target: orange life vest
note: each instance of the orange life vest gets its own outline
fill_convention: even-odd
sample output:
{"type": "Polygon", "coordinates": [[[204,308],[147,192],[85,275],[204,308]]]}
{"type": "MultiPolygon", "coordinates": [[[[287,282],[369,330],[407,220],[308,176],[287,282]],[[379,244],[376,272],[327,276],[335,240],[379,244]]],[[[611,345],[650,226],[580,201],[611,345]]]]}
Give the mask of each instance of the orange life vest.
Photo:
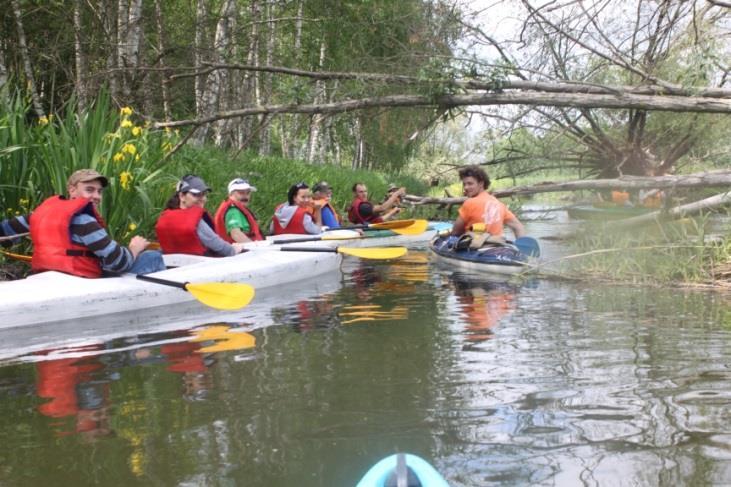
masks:
{"type": "Polygon", "coordinates": [[[241,203],[230,199],[226,199],[219,206],[214,216],[215,231],[221,238],[230,243],[234,242],[226,230],[225,220],[225,216],[229,208],[236,207],[244,215],[250,226],[250,231],[245,234],[252,240],[255,241],[264,239],[261,232],[255,217],[251,211],[241,203]]]}
{"type": "Polygon", "coordinates": [[[73,217],[78,214],[87,213],[94,217],[102,227],[106,225],[90,201],[85,198],[65,199],[58,195],[46,199],[40,206],[35,209],[30,218],[30,234],[34,247],[34,251],[31,263],[32,272],[39,272],[51,270],[62,272],[82,277],[93,278],[101,277],[102,273],[101,263],[98,257],[85,246],[72,242],[70,235],[70,227],[73,217]]]}

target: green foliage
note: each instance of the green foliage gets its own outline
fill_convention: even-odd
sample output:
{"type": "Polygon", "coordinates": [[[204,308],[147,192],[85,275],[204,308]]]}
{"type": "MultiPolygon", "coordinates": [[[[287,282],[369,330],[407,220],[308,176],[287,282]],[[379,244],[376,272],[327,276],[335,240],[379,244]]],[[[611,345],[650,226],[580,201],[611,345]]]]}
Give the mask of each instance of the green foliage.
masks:
{"type": "Polygon", "coordinates": [[[185,146],[168,159],[163,159],[178,141],[178,135],[172,131],[151,131],[141,124],[132,109],[125,107],[119,112],[112,110],[107,97],[102,97],[86,112],[76,112],[70,103],[63,116],[40,121],[28,120],[29,103],[18,95],[0,97],[0,201],[0,208],[6,216],[25,214],[52,194],[66,193],[66,180],[72,172],[81,168],[93,168],[109,178],[110,184],[105,191],[101,210],[113,237],[126,242],[134,233],[152,237],[155,222],[167,199],[173,194],[176,182],[186,173],[194,173],[204,178],[213,189],[208,208],[212,213],[225,196],[228,182],[235,177],[247,177],[258,189],[252,201],[252,207],[266,227],[276,205],[286,200],[287,189],[293,184],[303,180],[312,186],[321,179],[329,182],[334,190],[334,201],[337,208],[344,211],[352,199],[351,186],[358,180],[366,183],[374,200],[380,201],[390,183],[406,186],[410,191],[419,193],[425,190],[422,182],[407,176],[392,176],[363,170],[355,171],[332,165],[314,165],[276,157],[264,158],[249,152],[234,158],[224,150],[216,148],[185,146]]]}
{"type": "Polygon", "coordinates": [[[681,220],[666,222],[660,221],[626,232],[607,231],[600,225],[588,225],[583,236],[574,242],[575,253],[562,261],[562,271],[570,275],[620,282],[629,282],[635,284],[648,284],[667,285],[673,283],[711,283],[716,277],[715,270],[731,261],[731,240],[705,242],[705,218],[694,219],[686,218],[681,220]]]}

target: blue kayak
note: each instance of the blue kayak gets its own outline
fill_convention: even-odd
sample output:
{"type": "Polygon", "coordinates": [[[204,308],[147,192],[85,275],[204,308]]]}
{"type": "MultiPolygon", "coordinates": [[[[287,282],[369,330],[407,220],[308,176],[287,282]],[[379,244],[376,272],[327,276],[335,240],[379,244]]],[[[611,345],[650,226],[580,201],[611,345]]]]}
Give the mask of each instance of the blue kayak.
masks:
{"type": "Polygon", "coordinates": [[[456,249],[456,237],[438,236],[430,243],[430,249],[438,260],[460,268],[485,272],[503,274],[514,274],[526,271],[531,256],[537,256],[541,253],[537,243],[532,237],[522,237],[513,244],[485,247],[478,249],[456,249]]]}
{"type": "Polygon", "coordinates": [[[381,460],[368,470],[364,477],[360,480],[356,487],[450,487],[445,479],[426,461],[418,456],[406,453],[399,453],[387,457],[381,460]]]}

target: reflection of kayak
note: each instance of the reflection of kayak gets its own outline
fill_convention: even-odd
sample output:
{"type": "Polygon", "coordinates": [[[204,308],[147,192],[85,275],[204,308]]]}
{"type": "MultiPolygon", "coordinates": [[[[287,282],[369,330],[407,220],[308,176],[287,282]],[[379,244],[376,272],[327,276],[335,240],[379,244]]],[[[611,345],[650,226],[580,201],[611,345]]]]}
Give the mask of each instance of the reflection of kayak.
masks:
{"type": "Polygon", "coordinates": [[[389,486],[430,487],[448,487],[449,485],[443,477],[426,461],[416,455],[400,453],[392,455],[381,460],[368,470],[356,487],[384,487],[389,486]]]}
{"type": "Polygon", "coordinates": [[[437,260],[460,268],[500,274],[514,274],[522,272],[527,269],[529,257],[513,246],[484,247],[476,250],[469,249],[463,250],[454,250],[448,236],[440,236],[431,241],[430,248],[437,260]]]}
{"type": "Polygon", "coordinates": [[[586,220],[614,220],[633,217],[645,214],[653,211],[653,209],[644,207],[621,206],[609,204],[604,205],[579,205],[570,207],[566,210],[570,218],[586,220]]]}

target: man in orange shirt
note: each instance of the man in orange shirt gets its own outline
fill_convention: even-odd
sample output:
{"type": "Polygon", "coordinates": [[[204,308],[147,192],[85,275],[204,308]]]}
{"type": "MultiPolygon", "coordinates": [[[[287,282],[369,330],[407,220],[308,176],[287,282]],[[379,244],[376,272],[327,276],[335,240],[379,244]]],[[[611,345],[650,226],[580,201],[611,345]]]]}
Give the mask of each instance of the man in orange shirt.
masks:
{"type": "Polygon", "coordinates": [[[473,224],[484,224],[485,232],[497,237],[503,237],[503,226],[509,226],[515,235],[515,239],[525,235],[525,230],[522,224],[512,212],[501,202],[486,191],[490,184],[489,178],[483,169],[478,166],[467,166],[459,171],[459,176],[462,181],[464,193],[468,198],[459,209],[459,216],[453,225],[452,235],[460,235],[470,230],[473,224]]]}

